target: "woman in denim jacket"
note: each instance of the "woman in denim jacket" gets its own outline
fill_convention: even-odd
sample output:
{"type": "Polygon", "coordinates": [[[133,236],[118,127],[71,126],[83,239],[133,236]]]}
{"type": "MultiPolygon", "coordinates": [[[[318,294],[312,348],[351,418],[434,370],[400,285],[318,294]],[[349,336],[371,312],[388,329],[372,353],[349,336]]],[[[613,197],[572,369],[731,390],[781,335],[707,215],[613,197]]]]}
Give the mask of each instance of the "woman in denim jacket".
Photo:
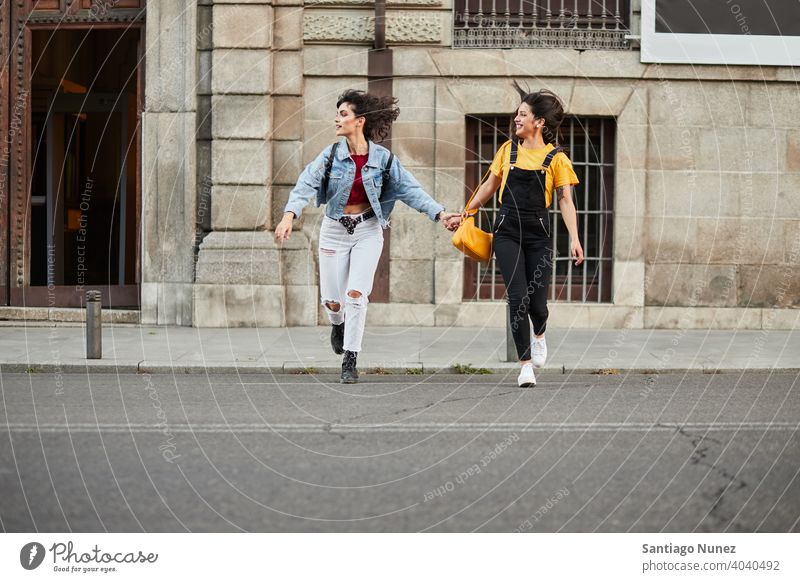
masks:
{"type": "Polygon", "coordinates": [[[383,247],[383,229],[389,227],[389,217],[395,204],[399,200],[447,227],[458,214],[445,214],[443,207],[429,196],[417,181],[387,149],[375,143],[388,135],[391,124],[398,116],[397,100],[391,97],[378,97],[362,91],[348,90],[338,98],[335,122],[338,142],[327,147],[304,169],[289,196],[282,219],[275,229],[275,239],[279,242],[287,240],[292,230],[292,224],[312,198],[316,198],[316,205],[325,204],[325,213],[319,239],[320,290],[322,303],[332,324],[331,343],[334,353],[343,354],[341,382],[355,383],[358,377],[356,363],[363,336],[369,295],[372,289],[374,276],[383,247]],[[324,188],[327,167],[331,168],[324,188]]]}

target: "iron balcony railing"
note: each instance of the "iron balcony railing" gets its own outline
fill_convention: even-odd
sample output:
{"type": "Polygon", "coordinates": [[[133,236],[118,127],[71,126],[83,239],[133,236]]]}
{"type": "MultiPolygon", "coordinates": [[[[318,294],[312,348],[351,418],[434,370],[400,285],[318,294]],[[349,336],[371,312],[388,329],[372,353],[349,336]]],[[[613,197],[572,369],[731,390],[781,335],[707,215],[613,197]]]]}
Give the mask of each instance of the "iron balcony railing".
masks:
{"type": "Polygon", "coordinates": [[[629,34],[630,8],[629,0],[454,0],[454,25],[453,46],[459,48],[561,48],[584,49],[628,49],[631,45],[625,36],[629,34]]]}

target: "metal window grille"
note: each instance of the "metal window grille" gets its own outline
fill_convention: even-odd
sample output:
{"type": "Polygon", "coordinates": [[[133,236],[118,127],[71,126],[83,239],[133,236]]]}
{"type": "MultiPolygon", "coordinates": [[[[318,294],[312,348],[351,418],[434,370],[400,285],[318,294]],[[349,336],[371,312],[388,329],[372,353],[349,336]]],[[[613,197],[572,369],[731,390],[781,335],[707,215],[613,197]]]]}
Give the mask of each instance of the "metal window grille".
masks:
{"type": "Polygon", "coordinates": [[[631,44],[625,37],[629,34],[630,0],[454,0],[454,23],[453,46],[457,48],[563,48],[586,49],[629,49],[631,44]]]}
{"type": "MultiPolygon", "coordinates": [[[[569,236],[563,221],[558,214],[555,196],[550,210],[553,242],[555,252],[553,277],[549,292],[550,301],[585,302],[611,302],[611,285],[612,265],[614,161],[615,120],[607,118],[582,118],[572,117],[565,120],[560,129],[559,144],[566,148],[576,174],[580,182],[573,190],[573,199],[577,209],[578,227],[585,256],[584,264],[576,268],[569,256],[569,236]]],[[[512,116],[467,116],[466,200],[489,167],[498,148],[511,137],[512,116]]],[[[499,300],[505,297],[505,287],[498,268],[493,257],[487,264],[465,259],[464,300],[499,300]]],[[[498,209],[497,192],[479,214],[478,225],[490,233],[498,209]]]]}

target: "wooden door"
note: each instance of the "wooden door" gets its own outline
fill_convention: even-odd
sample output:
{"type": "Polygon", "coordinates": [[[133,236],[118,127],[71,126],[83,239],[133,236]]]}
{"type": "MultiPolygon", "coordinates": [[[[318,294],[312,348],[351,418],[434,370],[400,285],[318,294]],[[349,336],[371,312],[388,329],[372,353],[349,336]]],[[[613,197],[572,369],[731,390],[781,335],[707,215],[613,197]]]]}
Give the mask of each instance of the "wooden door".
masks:
{"type": "MultiPolygon", "coordinates": [[[[13,0],[3,2],[0,11],[0,54],[7,65],[1,74],[2,98],[10,106],[0,108],[0,134],[7,139],[3,141],[8,151],[3,153],[0,188],[0,303],[25,306],[77,306],[82,304],[84,293],[74,285],[55,285],[52,277],[48,279],[49,284],[32,284],[31,276],[32,180],[34,173],[34,131],[33,120],[34,100],[32,59],[34,35],[39,31],[56,31],[67,34],[71,31],[103,31],[112,34],[135,30],[139,37],[138,57],[141,53],[144,32],[145,0],[13,0]]],[[[138,128],[142,104],[141,100],[143,75],[137,70],[131,100],[136,115],[127,115],[126,123],[134,122],[136,149],[128,159],[134,164],[133,173],[137,178],[130,182],[129,196],[136,213],[134,240],[138,240],[138,210],[140,206],[140,134],[138,128]]],[[[137,272],[129,285],[125,278],[103,285],[92,285],[92,289],[101,289],[105,306],[134,307],[139,305],[138,270],[138,254],[133,260],[137,272]]],[[[89,84],[85,91],[91,93],[93,87],[89,84]]],[[[62,82],[66,93],[69,86],[62,82]]],[[[56,147],[55,156],[60,155],[56,147]]]]}

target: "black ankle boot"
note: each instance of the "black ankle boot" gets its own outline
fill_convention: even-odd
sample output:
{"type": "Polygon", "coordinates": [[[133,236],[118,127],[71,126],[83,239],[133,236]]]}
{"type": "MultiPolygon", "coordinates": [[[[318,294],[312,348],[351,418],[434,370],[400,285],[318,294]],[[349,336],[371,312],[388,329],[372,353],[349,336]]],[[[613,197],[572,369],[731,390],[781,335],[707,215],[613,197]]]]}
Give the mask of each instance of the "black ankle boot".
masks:
{"type": "Polygon", "coordinates": [[[357,352],[354,352],[345,350],[342,366],[341,383],[346,384],[353,384],[357,382],[358,378],[358,373],[356,368],[357,352]]]}
{"type": "Polygon", "coordinates": [[[332,324],[331,336],[330,338],[331,344],[333,351],[337,354],[343,354],[344,330],[344,322],[340,324],[332,324]]]}

